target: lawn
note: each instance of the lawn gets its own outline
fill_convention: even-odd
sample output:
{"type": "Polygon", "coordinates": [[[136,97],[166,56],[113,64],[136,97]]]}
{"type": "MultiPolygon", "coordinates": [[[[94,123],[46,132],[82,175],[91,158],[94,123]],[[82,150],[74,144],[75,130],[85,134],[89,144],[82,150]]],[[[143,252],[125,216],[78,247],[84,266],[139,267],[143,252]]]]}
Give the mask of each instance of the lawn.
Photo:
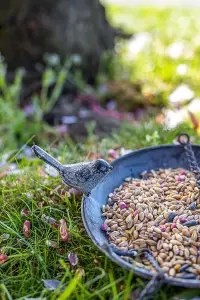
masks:
{"type": "MultiPolygon", "coordinates": [[[[35,119],[32,125],[24,118],[22,125],[19,118],[17,125],[22,134],[21,138],[22,144],[16,142],[16,132],[10,122],[4,135],[4,123],[0,125],[1,139],[0,148],[3,152],[2,159],[5,159],[7,164],[0,172],[0,245],[1,253],[7,255],[7,260],[0,264],[0,295],[2,300],[35,298],[46,299],[125,299],[134,299],[134,291],[145,286],[146,282],[133,274],[124,270],[112,262],[99,252],[87,235],[81,219],[81,196],[69,191],[60,181],[60,177],[54,177],[46,175],[45,166],[38,159],[27,157],[23,153],[24,139],[30,147],[35,141],[64,163],[72,163],[94,158],[99,154],[106,159],[111,159],[109,149],[116,149],[120,156],[125,149],[137,149],[153,145],[173,143],[175,137],[181,132],[188,132],[193,138],[193,143],[198,143],[199,139],[198,132],[193,130],[191,124],[187,122],[174,129],[168,129],[160,124],[155,118],[135,124],[125,122],[120,130],[101,140],[93,134],[92,127],[88,129],[89,133],[85,143],[75,144],[70,138],[61,139],[53,133],[53,138],[49,139],[49,127],[40,124],[41,119],[35,119]],[[66,221],[69,238],[63,241],[58,228],[50,223],[49,218],[55,219],[57,224],[62,218],[66,221]],[[58,280],[64,285],[64,289],[49,290],[42,280],[48,279],[58,280]],[[7,167],[12,163],[16,163],[18,172],[8,175],[7,167]],[[77,253],[78,263],[70,262],[68,257],[69,253],[77,253]],[[24,224],[25,220],[30,221],[30,229],[25,231],[24,224]],[[11,150],[15,150],[19,153],[10,154],[6,160],[4,155],[11,150]]],[[[108,15],[113,24],[122,25],[129,33],[147,31],[151,33],[151,46],[138,54],[137,59],[128,59],[124,43],[118,42],[118,55],[119,65],[114,61],[114,76],[121,80],[123,73],[119,71],[119,66],[123,66],[123,71],[128,74],[130,79],[143,82],[143,93],[150,93],[154,96],[152,101],[160,100],[166,104],[169,95],[177,85],[183,82],[188,84],[195,91],[195,95],[199,97],[199,67],[200,57],[199,53],[200,37],[198,31],[200,24],[199,11],[143,9],[132,10],[113,6],[108,8],[108,15]],[[184,40],[192,53],[192,57],[172,59],[164,54],[167,46],[178,40],[184,40]],[[176,70],[179,64],[187,64],[188,70],[185,75],[178,74],[176,70]]],[[[159,292],[154,299],[171,299],[175,296],[179,299],[191,299],[200,294],[199,290],[190,290],[165,286],[159,292]]],[[[9,105],[10,116],[4,115],[4,121],[13,120],[14,125],[17,108],[9,105]]],[[[0,99],[2,107],[4,98],[13,99],[12,95],[5,87],[5,82],[0,83],[4,88],[4,92],[0,99]]]]}

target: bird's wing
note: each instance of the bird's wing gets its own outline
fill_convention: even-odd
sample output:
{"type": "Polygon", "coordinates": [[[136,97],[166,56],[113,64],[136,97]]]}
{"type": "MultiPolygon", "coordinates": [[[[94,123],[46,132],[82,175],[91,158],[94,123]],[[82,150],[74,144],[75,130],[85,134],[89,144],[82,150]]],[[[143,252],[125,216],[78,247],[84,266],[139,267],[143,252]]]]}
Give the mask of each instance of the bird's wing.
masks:
{"type": "Polygon", "coordinates": [[[93,175],[91,169],[87,167],[83,167],[79,169],[75,172],[75,175],[78,181],[82,183],[83,183],[90,179],[90,177],[91,179],[93,175]]]}

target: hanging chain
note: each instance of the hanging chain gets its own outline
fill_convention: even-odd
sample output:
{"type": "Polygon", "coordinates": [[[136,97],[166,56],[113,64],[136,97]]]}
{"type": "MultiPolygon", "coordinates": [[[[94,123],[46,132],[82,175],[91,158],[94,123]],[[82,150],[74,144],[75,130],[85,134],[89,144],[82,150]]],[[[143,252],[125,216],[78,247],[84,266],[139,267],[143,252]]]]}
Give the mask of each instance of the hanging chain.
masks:
{"type": "Polygon", "coordinates": [[[138,298],[138,300],[149,300],[153,298],[154,294],[158,291],[165,280],[165,276],[164,272],[161,268],[158,263],[154,258],[150,250],[145,248],[144,248],[140,250],[122,250],[114,246],[111,246],[111,248],[116,254],[120,256],[136,258],[136,257],[140,257],[149,261],[156,270],[157,272],[142,291],[138,298]]]}
{"type": "Polygon", "coordinates": [[[190,137],[188,134],[184,133],[183,133],[178,136],[178,142],[182,145],[183,145],[185,150],[189,166],[192,172],[194,173],[196,180],[198,188],[200,189],[200,169],[199,167],[190,142],[190,137]],[[184,139],[185,141],[181,140],[184,139]]]}

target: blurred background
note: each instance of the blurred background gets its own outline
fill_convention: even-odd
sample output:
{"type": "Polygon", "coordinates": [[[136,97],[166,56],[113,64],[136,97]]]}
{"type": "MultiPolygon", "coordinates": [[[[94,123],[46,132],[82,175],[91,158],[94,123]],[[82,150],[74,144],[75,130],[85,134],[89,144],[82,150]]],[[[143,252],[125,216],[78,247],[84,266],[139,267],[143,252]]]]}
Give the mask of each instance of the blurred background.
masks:
{"type": "MultiPolygon", "coordinates": [[[[184,131],[191,135],[191,143],[199,143],[200,124],[200,0],[105,0],[101,2],[93,0],[0,0],[0,205],[0,299],[135,299],[139,288],[144,288],[146,282],[112,263],[92,244],[84,229],[81,218],[81,195],[79,191],[61,184],[59,175],[53,168],[49,168],[33,155],[31,147],[34,143],[40,146],[64,164],[103,158],[110,162],[133,150],[156,145],[177,143],[177,135],[184,131]],[[66,220],[65,237],[60,236],[61,221],[66,220]],[[45,285],[46,279],[50,279],[51,285],[45,285]]],[[[197,299],[199,289],[184,290],[180,288],[164,285],[163,289],[156,295],[155,299],[197,299]]]]}
{"type": "Polygon", "coordinates": [[[61,0],[55,1],[50,0],[40,1],[10,0],[0,4],[0,151],[15,150],[27,143],[56,144],[69,138],[76,143],[87,140],[89,131],[101,138],[121,128],[124,123],[139,126],[145,122],[151,122],[166,129],[173,129],[183,123],[198,133],[200,109],[199,91],[200,74],[199,70],[200,54],[200,34],[199,1],[191,0],[174,1],[148,0],[89,0],[71,1],[61,0]]]}

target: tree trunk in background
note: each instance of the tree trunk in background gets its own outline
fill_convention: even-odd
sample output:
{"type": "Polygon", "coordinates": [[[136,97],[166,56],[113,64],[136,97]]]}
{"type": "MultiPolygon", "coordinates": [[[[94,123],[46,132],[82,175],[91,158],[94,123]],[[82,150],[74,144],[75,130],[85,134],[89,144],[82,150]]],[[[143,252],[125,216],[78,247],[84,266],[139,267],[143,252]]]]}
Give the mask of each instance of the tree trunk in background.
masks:
{"type": "Polygon", "coordinates": [[[83,64],[83,69],[88,78],[93,77],[98,69],[100,58],[102,54],[105,50],[113,49],[115,33],[106,20],[105,11],[104,7],[96,0],[4,0],[0,2],[0,52],[5,58],[9,68],[13,69],[19,66],[23,66],[33,70],[36,62],[42,61],[43,53],[56,53],[63,57],[67,55],[77,53],[82,56],[83,64]]]}

